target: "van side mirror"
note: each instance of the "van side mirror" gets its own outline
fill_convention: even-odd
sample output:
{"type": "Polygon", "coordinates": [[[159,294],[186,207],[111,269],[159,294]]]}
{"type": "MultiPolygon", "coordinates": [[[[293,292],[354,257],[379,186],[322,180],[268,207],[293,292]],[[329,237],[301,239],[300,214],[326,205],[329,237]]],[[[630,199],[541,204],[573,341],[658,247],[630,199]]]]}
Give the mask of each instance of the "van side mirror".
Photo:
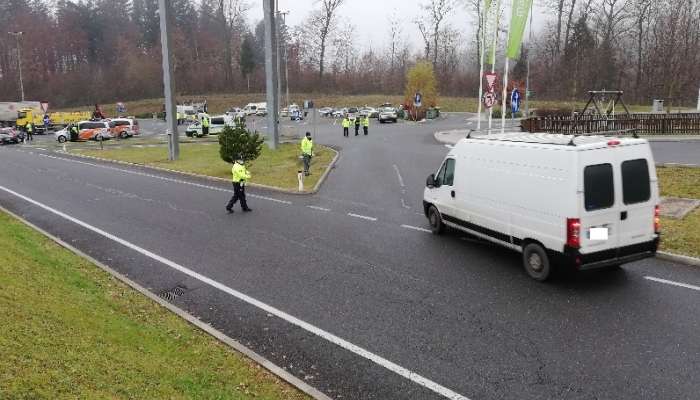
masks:
{"type": "Polygon", "coordinates": [[[437,186],[439,185],[436,185],[435,175],[434,174],[430,174],[432,175],[429,175],[426,182],[426,186],[429,188],[432,188],[437,186]]]}

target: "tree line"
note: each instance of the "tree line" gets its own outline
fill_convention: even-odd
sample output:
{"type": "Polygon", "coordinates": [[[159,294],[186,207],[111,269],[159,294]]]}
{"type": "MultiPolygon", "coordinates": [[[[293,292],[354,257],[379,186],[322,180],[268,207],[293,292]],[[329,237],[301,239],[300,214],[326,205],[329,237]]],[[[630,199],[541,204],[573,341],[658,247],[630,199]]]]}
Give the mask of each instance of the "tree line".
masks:
{"type": "MultiPolygon", "coordinates": [[[[544,0],[551,11],[544,25],[535,27],[535,35],[529,39],[512,71],[515,81],[524,81],[528,55],[530,59],[530,79],[535,98],[584,100],[588,89],[622,89],[628,102],[646,102],[653,98],[665,98],[677,103],[689,104],[695,100],[700,82],[700,3],[695,0],[544,0]]],[[[477,95],[479,66],[480,0],[424,0],[415,3],[415,19],[404,21],[395,13],[387,16],[386,31],[373,45],[358,42],[357,27],[340,16],[352,7],[351,0],[317,0],[298,26],[287,26],[280,17],[281,81],[288,81],[291,92],[318,92],[342,94],[403,93],[406,71],[420,59],[432,62],[441,95],[472,97],[477,95]],[[467,10],[470,18],[459,26],[472,25],[467,35],[449,16],[460,10],[467,10]],[[410,46],[416,39],[407,35],[409,24],[419,31],[420,47],[410,46]]],[[[3,0],[0,4],[6,31],[23,31],[20,41],[26,99],[50,101],[54,106],[76,105],[163,97],[158,0],[3,0]]],[[[171,0],[174,28],[175,77],[180,96],[214,93],[264,92],[264,26],[262,21],[249,21],[250,7],[260,7],[259,2],[240,0],[171,0]]],[[[15,100],[19,97],[17,38],[0,31],[0,100],[15,100]]]]}

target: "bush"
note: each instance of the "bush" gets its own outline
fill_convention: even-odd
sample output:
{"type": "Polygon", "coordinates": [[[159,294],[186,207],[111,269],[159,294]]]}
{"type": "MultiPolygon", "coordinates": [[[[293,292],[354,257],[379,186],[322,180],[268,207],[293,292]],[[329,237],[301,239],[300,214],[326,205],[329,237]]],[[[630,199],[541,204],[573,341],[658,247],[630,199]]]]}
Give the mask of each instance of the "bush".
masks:
{"type": "MultiPolygon", "coordinates": [[[[501,109],[499,108],[494,108],[492,116],[492,118],[501,118],[502,116],[501,109]]],[[[515,113],[515,118],[522,118],[523,114],[519,111],[515,113]]],[[[507,110],[506,114],[506,118],[512,118],[512,114],[510,110],[507,110]]]]}
{"type": "Polygon", "coordinates": [[[233,127],[227,125],[219,135],[220,152],[220,156],[225,162],[232,163],[241,156],[247,162],[257,159],[261,154],[264,138],[257,133],[247,130],[245,123],[241,123],[233,127]]]}

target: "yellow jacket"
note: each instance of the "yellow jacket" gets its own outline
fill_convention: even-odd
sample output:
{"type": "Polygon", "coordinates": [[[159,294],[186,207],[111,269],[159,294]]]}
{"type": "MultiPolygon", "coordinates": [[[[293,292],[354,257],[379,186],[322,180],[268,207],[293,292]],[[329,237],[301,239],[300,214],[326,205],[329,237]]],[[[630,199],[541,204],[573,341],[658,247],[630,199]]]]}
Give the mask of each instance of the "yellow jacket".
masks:
{"type": "Polygon", "coordinates": [[[251,178],[251,173],[247,170],[245,166],[236,162],[232,168],[232,181],[238,183],[242,181],[245,181],[251,178]]]}
{"type": "Polygon", "coordinates": [[[306,136],[302,139],[301,144],[301,148],[302,154],[307,155],[312,155],[313,149],[313,141],[307,137],[306,136]]]}
{"type": "Polygon", "coordinates": [[[350,126],[350,121],[347,117],[342,120],[342,127],[345,128],[349,128],[350,126]]]}

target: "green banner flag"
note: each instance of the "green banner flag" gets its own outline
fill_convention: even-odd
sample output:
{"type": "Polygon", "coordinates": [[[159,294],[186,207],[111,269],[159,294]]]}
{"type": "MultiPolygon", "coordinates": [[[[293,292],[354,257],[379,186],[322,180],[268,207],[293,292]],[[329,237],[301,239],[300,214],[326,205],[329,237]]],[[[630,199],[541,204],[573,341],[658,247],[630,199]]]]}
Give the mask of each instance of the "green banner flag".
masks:
{"type": "Polygon", "coordinates": [[[492,10],[491,6],[494,2],[491,0],[486,0],[485,15],[485,24],[484,28],[485,36],[485,42],[488,43],[486,47],[487,57],[486,63],[493,65],[495,65],[495,50],[498,40],[498,32],[500,9],[500,0],[496,1],[496,5],[492,10]]]}
{"type": "Polygon", "coordinates": [[[511,59],[518,59],[519,54],[525,28],[532,4],[532,0],[513,0],[512,9],[512,15],[510,25],[506,56],[511,59]]]}

